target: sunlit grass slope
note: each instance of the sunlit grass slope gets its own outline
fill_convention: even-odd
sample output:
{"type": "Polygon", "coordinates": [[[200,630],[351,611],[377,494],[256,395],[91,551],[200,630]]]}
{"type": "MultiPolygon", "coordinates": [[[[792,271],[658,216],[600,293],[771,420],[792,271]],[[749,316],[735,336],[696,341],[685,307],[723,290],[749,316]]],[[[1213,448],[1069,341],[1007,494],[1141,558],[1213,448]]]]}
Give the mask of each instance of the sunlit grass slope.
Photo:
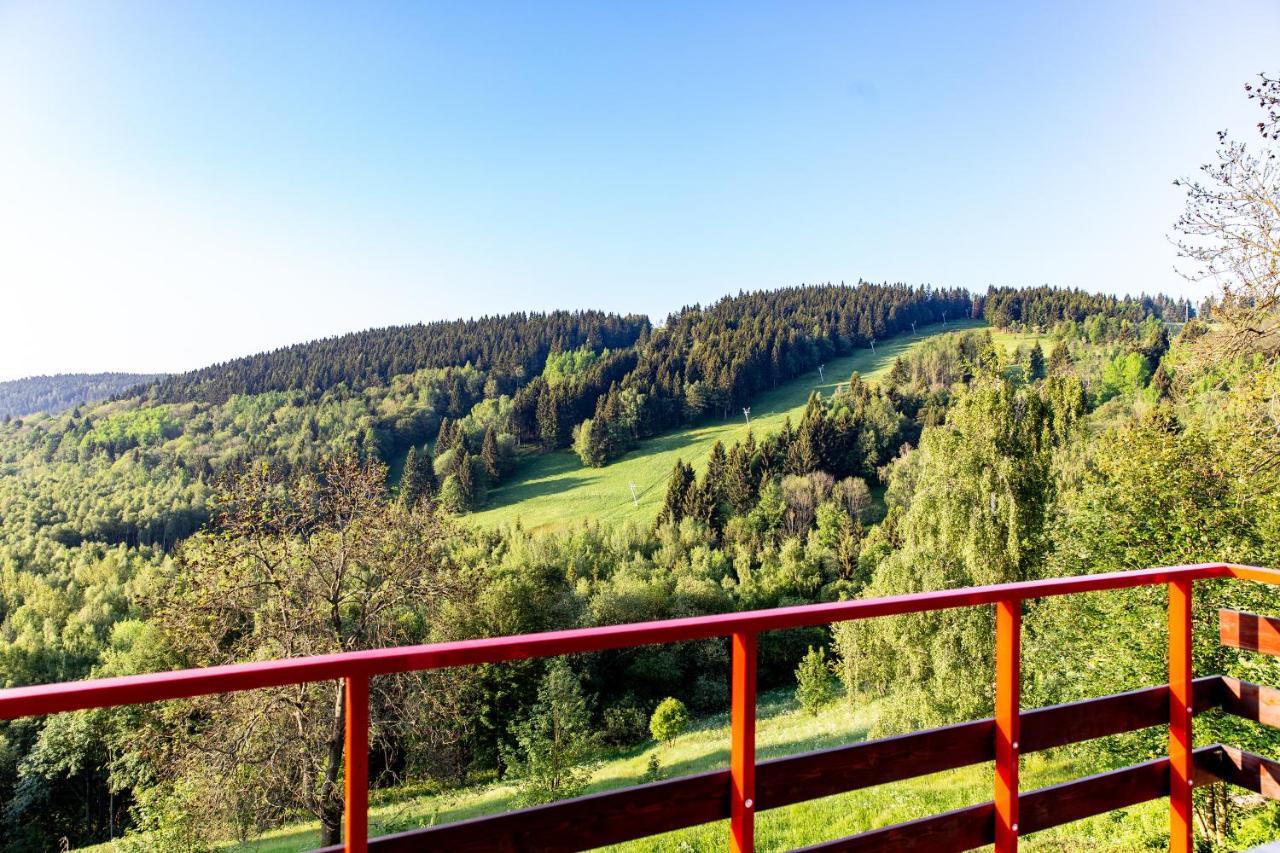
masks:
{"type": "MultiPolygon", "coordinates": [[[[506,484],[490,493],[486,507],[468,518],[485,527],[520,521],[526,529],[558,529],[590,518],[605,523],[632,521],[647,525],[658,515],[665,493],[666,480],[677,459],[685,459],[700,471],[712,446],[719,439],[727,446],[746,437],[747,427],[740,411],[728,420],[663,434],[648,440],[602,469],[585,468],[570,450],[526,457],[506,484]],[[632,501],[631,484],[635,485],[637,500],[632,501]]],[[[779,429],[788,415],[797,425],[811,391],[818,390],[827,396],[856,370],[865,378],[875,379],[887,373],[895,359],[934,335],[983,325],[975,320],[921,327],[916,335],[898,336],[844,358],[834,359],[825,366],[825,381],[820,380],[817,372],[792,380],[760,396],[751,406],[751,426],[758,438],[779,429]]]]}

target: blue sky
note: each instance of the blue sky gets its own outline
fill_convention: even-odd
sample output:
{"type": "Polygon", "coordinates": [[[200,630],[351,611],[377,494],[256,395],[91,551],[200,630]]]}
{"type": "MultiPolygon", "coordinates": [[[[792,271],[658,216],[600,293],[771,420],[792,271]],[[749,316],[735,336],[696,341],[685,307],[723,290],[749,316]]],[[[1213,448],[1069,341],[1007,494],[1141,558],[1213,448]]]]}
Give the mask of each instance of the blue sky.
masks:
{"type": "Polygon", "coordinates": [[[1280,3],[910,3],[361,4],[220,2],[20,3],[0,1],[0,378],[70,370],[176,370],[355,328],[526,309],[594,307],[654,315],[744,289],[861,278],[964,286],[1058,284],[1101,290],[1197,292],[1177,278],[1166,234],[1181,205],[1171,180],[1211,158],[1219,127],[1247,135],[1254,118],[1240,87],[1260,71],[1280,72],[1280,3]]]}

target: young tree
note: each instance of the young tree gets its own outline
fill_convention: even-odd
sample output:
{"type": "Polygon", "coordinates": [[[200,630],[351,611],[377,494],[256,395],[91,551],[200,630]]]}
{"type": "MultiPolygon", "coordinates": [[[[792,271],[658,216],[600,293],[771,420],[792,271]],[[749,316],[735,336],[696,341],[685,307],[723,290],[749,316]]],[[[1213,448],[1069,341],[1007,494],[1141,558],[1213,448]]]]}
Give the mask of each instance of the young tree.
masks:
{"type": "Polygon", "coordinates": [[[1043,351],[1038,340],[1033,345],[1029,353],[1027,370],[1028,378],[1032,381],[1037,381],[1046,377],[1046,364],[1043,351]]]}
{"type": "Polygon", "coordinates": [[[690,722],[690,715],[684,703],[673,697],[668,697],[658,704],[650,720],[650,730],[655,740],[664,744],[668,744],[686,730],[690,722]]]}
{"type": "Polygon", "coordinates": [[[521,780],[520,802],[524,805],[535,805],[575,796],[587,785],[594,767],[596,741],[588,706],[579,678],[563,659],[553,659],[538,688],[538,699],[527,719],[513,726],[511,732],[513,743],[505,752],[509,774],[521,780]]]}
{"type": "Polygon", "coordinates": [[[832,684],[832,669],[824,648],[809,646],[807,654],[803,657],[795,672],[797,683],[795,695],[797,701],[806,712],[813,716],[835,696],[832,684]]]}

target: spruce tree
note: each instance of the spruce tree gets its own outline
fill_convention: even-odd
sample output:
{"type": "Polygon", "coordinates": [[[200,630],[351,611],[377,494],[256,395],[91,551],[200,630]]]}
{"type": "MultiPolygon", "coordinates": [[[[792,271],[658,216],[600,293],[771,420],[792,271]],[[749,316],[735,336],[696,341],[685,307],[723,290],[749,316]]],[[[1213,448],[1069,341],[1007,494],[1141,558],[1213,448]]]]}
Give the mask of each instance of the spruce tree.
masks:
{"type": "Polygon", "coordinates": [[[400,499],[403,505],[410,508],[416,505],[422,497],[431,493],[434,479],[429,455],[425,451],[420,453],[416,447],[411,446],[407,454],[400,483],[400,499]]]}
{"type": "Polygon", "coordinates": [[[758,486],[753,476],[751,460],[745,444],[736,443],[727,455],[724,493],[730,512],[734,515],[742,515],[750,511],[755,502],[758,486]]]}
{"type": "Polygon", "coordinates": [[[900,388],[910,383],[910,372],[904,359],[899,356],[895,360],[887,378],[887,384],[889,388],[900,388]]]}
{"type": "Polygon", "coordinates": [[[464,449],[459,452],[458,462],[453,475],[456,478],[464,510],[470,510],[475,504],[477,490],[472,456],[464,449]]]}
{"type": "Polygon", "coordinates": [[[501,481],[502,473],[501,459],[498,447],[496,433],[493,427],[489,426],[486,430],[481,449],[481,459],[486,473],[491,483],[495,484],[501,481]]]}
{"type": "Polygon", "coordinates": [[[1046,372],[1046,365],[1043,351],[1038,340],[1034,344],[1030,351],[1028,359],[1028,376],[1030,380],[1035,381],[1045,378],[1046,372]]]}
{"type": "Polygon", "coordinates": [[[1056,375],[1060,375],[1064,373],[1069,369],[1073,362],[1067,343],[1063,339],[1057,342],[1051,353],[1048,366],[1050,372],[1056,375]]]}
{"type": "Polygon", "coordinates": [[[561,444],[561,432],[559,407],[555,398],[555,392],[548,386],[543,391],[539,398],[537,408],[537,419],[539,438],[544,449],[553,450],[561,444]]]}
{"type": "Polygon", "coordinates": [[[718,439],[709,453],[707,467],[703,481],[713,509],[712,523],[718,530],[720,519],[724,516],[727,509],[728,467],[728,460],[723,443],[718,439]]]}
{"type": "Polygon", "coordinates": [[[666,522],[679,523],[683,517],[689,491],[695,486],[695,476],[691,466],[678,459],[673,468],[668,480],[668,486],[663,508],[660,513],[657,521],[659,525],[666,522]]]}

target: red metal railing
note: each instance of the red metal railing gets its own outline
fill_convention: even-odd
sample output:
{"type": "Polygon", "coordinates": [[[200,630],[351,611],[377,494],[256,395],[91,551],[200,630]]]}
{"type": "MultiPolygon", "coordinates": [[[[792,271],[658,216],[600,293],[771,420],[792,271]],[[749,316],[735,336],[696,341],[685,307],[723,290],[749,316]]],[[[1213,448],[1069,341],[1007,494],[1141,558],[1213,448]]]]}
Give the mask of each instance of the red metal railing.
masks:
{"type": "MultiPolygon", "coordinates": [[[[1280,723],[1280,693],[1215,675],[1193,681],[1191,667],[1191,594],[1194,580],[1226,577],[1280,585],[1280,571],[1228,564],[1197,564],[632,624],[394,648],[0,690],[0,719],[142,703],[340,678],[346,685],[345,849],[349,851],[429,849],[578,849],[647,836],[729,817],[731,850],[753,851],[755,811],[995,759],[994,801],[838,840],[812,849],[870,850],[887,849],[964,850],[994,842],[998,851],[1015,851],[1021,835],[1159,796],[1170,797],[1170,850],[1192,850],[1191,791],[1197,779],[1222,779],[1267,793],[1280,785],[1280,765],[1222,745],[1192,750],[1192,717],[1211,706],[1265,723],[1280,723]],[[718,637],[732,640],[730,769],[617,790],[540,807],[368,840],[368,679],[381,675],[718,637]],[[760,632],[979,605],[996,605],[995,718],[758,763],[755,758],[756,648],[760,632]],[[1166,583],[1169,590],[1169,685],[1034,711],[1019,708],[1021,605],[1027,599],[1166,583]],[[1164,723],[1169,725],[1169,757],[1034,792],[1019,792],[1020,754],[1164,723]]],[[[1233,644],[1266,651],[1254,626],[1252,647],[1237,638],[1244,633],[1237,618],[1233,644]]]]}

